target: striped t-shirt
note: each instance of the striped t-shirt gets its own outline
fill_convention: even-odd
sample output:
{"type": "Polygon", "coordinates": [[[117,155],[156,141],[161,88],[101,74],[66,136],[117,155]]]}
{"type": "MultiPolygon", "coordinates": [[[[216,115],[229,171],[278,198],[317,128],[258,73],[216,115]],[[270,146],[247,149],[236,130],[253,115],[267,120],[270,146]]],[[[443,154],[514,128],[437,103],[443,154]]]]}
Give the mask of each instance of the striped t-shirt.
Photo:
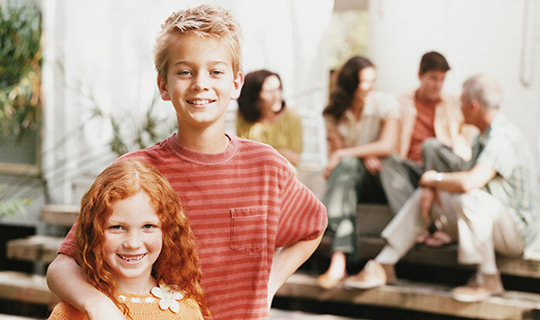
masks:
{"type": "MultiPolygon", "coordinates": [[[[301,240],[313,240],[323,232],[327,217],[323,205],[309,189],[297,180],[287,161],[272,148],[261,143],[229,136],[230,144],[225,152],[217,154],[203,154],[182,147],[173,136],[151,147],[125,155],[121,159],[138,159],[153,165],[165,176],[179,196],[196,238],[203,277],[202,285],[206,292],[209,308],[215,320],[228,319],[233,320],[268,319],[267,286],[275,249],[289,245],[301,240]]],[[[73,255],[73,227],[58,252],[73,255]]]]}

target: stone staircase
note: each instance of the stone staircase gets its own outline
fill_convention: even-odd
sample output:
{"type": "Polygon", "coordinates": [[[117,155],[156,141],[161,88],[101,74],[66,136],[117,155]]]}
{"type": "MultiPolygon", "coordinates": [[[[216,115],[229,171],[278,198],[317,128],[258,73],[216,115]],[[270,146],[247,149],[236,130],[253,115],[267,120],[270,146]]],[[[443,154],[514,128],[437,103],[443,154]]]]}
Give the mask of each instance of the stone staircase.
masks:
{"type": "MultiPolygon", "coordinates": [[[[491,298],[480,303],[463,303],[451,299],[448,293],[450,288],[464,283],[474,269],[456,263],[456,245],[448,245],[441,248],[431,248],[420,245],[412,249],[396,266],[399,281],[394,285],[368,290],[349,289],[341,287],[330,290],[323,290],[316,285],[316,277],[327,268],[330,254],[330,239],[325,237],[319,248],[300,270],[289,279],[277,293],[274,303],[278,308],[298,310],[280,313],[280,317],[292,317],[302,315],[306,318],[315,313],[326,314],[328,319],[350,318],[357,319],[540,319],[540,261],[530,259],[497,257],[497,262],[507,290],[503,296],[491,298]]],[[[0,300],[15,301],[52,307],[58,299],[48,290],[43,274],[30,275],[14,271],[0,271],[0,300]]],[[[358,262],[351,263],[349,273],[357,272],[367,260],[377,255],[384,243],[378,234],[393,217],[387,205],[358,205],[358,224],[360,256],[358,262]]],[[[47,265],[53,260],[62,239],[43,235],[36,235],[27,238],[12,240],[7,244],[7,255],[9,259],[18,259],[47,265]]],[[[75,221],[78,211],[78,206],[45,206],[40,214],[44,223],[69,226],[75,221]]],[[[300,171],[298,176],[320,197],[324,191],[324,181],[317,172],[300,171]]],[[[322,316],[315,319],[326,319],[322,316]]]]}

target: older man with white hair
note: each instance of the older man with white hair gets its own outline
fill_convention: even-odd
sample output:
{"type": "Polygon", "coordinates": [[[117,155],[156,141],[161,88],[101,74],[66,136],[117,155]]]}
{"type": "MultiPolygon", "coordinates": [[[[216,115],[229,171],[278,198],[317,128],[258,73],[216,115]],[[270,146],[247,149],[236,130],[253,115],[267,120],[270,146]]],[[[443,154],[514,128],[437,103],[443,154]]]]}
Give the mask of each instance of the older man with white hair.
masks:
{"type": "Polygon", "coordinates": [[[415,245],[417,237],[422,234],[432,221],[438,221],[442,230],[458,243],[458,262],[464,264],[476,264],[478,268],[476,275],[468,284],[452,290],[452,296],[459,301],[479,301],[491,296],[502,294],[504,290],[495,259],[495,253],[512,256],[520,256],[533,241],[538,232],[537,227],[540,216],[540,204],[537,174],[532,153],[519,129],[498,110],[503,94],[496,81],[485,75],[476,75],[465,81],[461,98],[463,115],[466,123],[476,126],[480,131],[473,145],[472,159],[463,165],[464,171],[447,173],[442,173],[431,170],[424,173],[419,182],[420,186],[381,234],[387,244],[374,260],[370,260],[359,274],[351,277],[345,283],[348,287],[369,288],[390,283],[395,280],[394,265],[415,245]]]}

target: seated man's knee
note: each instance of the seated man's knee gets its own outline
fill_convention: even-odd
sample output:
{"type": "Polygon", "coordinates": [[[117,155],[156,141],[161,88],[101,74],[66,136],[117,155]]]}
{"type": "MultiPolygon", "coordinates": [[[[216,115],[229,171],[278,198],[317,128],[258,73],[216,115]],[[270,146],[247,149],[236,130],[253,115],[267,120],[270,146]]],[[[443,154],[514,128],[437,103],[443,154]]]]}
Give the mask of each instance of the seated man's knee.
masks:
{"type": "Polygon", "coordinates": [[[445,145],[435,138],[427,138],[422,144],[422,154],[424,159],[428,158],[433,155],[437,154],[439,149],[445,145]]]}

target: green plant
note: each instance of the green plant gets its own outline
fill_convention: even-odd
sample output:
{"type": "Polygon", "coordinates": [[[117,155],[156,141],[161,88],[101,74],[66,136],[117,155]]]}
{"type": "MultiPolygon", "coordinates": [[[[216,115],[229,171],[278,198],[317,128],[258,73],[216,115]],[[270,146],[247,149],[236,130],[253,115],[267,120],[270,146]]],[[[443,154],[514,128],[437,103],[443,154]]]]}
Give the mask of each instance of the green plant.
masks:
{"type": "Polygon", "coordinates": [[[8,136],[13,135],[17,137],[17,141],[21,142],[28,134],[38,128],[41,112],[41,66],[42,62],[41,47],[41,14],[38,6],[28,4],[23,6],[13,5],[8,4],[0,5],[0,143],[8,136]]]}
{"type": "Polygon", "coordinates": [[[155,95],[147,109],[143,119],[138,120],[129,114],[127,115],[116,116],[104,113],[97,102],[93,100],[93,94],[87,97],[93,101],[92,116],[107,120],[111,124],[113,136],[109,143],[110,149],[119,156],[131,151],[145,148],[160,141],[169,135],[176,129],[176,119],[169,119],[158,116],[154,114],[155,107],[157,103],[157,99],[155,95]]]}

